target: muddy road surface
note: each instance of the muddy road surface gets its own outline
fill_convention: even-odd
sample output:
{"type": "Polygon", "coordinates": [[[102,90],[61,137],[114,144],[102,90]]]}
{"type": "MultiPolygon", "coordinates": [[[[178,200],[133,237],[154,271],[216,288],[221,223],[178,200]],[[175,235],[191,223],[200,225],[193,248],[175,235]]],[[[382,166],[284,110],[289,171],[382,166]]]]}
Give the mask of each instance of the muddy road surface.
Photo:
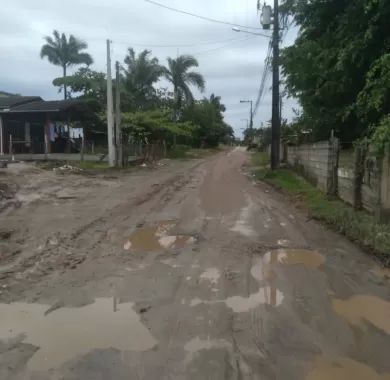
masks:
{"type": "Polygon", "coordinates": [[[249,156],[244,150],[237,148],[199,161],[171,161],[161,167],[120,174],[88,176],[72,174],[60,175],[27,167],[14,175],[16,192],[1,212],[2,259],[0,266],[0,379],[149,379],[153,379],[370,380],[390,380],[390,292],[389,273],[351,243],[310,219],[267,185],[254,183],[245,166],[249,156]]]}

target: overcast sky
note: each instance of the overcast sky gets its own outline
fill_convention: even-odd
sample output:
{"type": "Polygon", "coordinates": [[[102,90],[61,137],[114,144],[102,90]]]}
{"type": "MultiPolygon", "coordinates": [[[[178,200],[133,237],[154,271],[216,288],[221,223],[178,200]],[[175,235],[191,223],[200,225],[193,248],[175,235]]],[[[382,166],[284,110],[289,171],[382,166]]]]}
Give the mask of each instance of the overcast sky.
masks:
{"type": "MultiPolygon", "coordinates": [[[[39,54],[43,42],[43,36],[52,34],[53,28],[66,33],[71,33],[87,42],[89,46],[88,51],[94,58],[93,70],[106,71],[106,38],[112,39],[112,59],[122,62],[130,45],[138,51],[148,47],[165,65],[166,57],[181,54],[191,54],[198,58],[200,71],[206,79],[206,97],[213,93],[222,96],[222,101],[226,106],[225,120],[234,127],[238,136],[246,122],[240,119],[249,118],[249,105],[239,103],[240,99],[249,99],[256,100],[268,45],[268,38],[235,32],[228,26],[202,20],[158,7],[143,0],[55,0],[13,0],[2,7],[0,14],[0,90],[27,95],[38,95],[47,100],[63,97],[52,84],[52,80],[61,75],[61,68],[52,65],[46,60],[41,60],[39,54]]],[[[217,19],[252,27],[260,27],[259,18],[256,9],[257,0],[156,0],[166,5],[217,19]]],[[[255,127],[271,118],[271,105],[270,80],[268,80],[267,91],[255,119],[255,127]]],[[[292,118],[292,107],[296,107],[294,100],[286,100],[283,109],[284,117],[292,118]]],[[[296,35],[295,30],[290,30],[283,44],[292,44],[296,35]]]]}

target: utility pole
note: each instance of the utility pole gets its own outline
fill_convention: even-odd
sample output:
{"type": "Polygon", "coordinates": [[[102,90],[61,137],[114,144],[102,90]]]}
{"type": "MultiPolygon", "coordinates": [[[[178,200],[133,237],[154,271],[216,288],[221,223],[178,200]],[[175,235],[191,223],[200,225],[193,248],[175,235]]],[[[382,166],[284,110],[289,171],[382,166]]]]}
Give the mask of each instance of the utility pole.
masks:
{"type": "Polygon", "coordinates": [[[279,7],[278,0],[274,0],[273,21],[273,55],[272,68],[273,72],[272,97],[272,130],[271,153],[271,169],[273,170],[279,168],[280,158],[280,138],[281,140],[280,114],[279,101],[280,103],[279,86],[279,7]]]}
{"type": "Polygon", "coordinates": [[[250,110],[249,127],[251,139],[253,136],[252,137],[253,133],[253,101],[251,100],[240,100],[240,103],[250,103],[250,110]]]}
{"type": "Polygon", "coordinates": [[[115,129],[116,151],[116,165],[122,168],[123,164],[123,159],[122,140],[121,123],[120,100],[120,65],[118,61],[116,61],[116,69],[115,92],[115,129]]]}
{"type": "Polygon", "coordinates": [[[253,102],[251,99],[250,104],[250,126],[249,126],[252,132],[253,126],[253,102]]]}
{"type": "Polygon", "coordinates": [[[114,137],[113,135],[114,129],[113,100],[112,85],[111,68],[110,45],[110,41],[111,40],[107,39],[107,124],[108,146],[108,152],[109,166],[114,168],[115,164],[115,156],[114,137]]]}

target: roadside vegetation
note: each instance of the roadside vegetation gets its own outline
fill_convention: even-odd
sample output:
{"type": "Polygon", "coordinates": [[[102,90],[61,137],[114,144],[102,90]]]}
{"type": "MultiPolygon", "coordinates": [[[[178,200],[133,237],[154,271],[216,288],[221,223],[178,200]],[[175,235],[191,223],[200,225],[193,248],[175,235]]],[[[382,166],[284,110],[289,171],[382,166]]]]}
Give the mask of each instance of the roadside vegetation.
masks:
{"type": "Polygon", "coordinates": [[[368,252],[377,255],[386,266],[390,266],[390,224],[377,224],[374,216],[364,211],[357,211],[347,204],[340,200],[328,197],[304,179],[291,170],[287,169],[281,169],[272,171],[265,167],[259,168],[259,162],[264,162],[264,152],[257,152],[252,154],[252,163],[254,173],[256,179],[270,184],[275,188],[289,195],[294,203],[305,208],[309,212],[309,217],[324,222],[336,231],[343,234],[351,240],[367,249],[368,252]]]}
{"type": "MultiPolygon", "coordinates": [[[[120,102],[123,139],[123,144],[150,145],[155,144],[163,146],[169,157],[186,157],[184,146],[191,148],[214,148],[223,143],[230,143],[234,137],[233,129],[224,120],[225,107],[222,103],[220,97],[212,93],[209,97],[195,99],[194,90],[204,93],[207,85],[202,73],[198,71],[198,61],[191,55],[181,55],[175,58],[167,57],[167,65],[162,64],[148,49],[137,52],[129,46],[120,65],[120,102]],[[167,83],[167,87],[159,86],[163,78],[167,83]]],[[[88,44],[73,35],[68,36],[55,30],[52,36],[46,36],[41,51],[41,57],[62,68],[62,76],[54,79],[53,84],[60,92],[64,92],[65,99],[75,99],[84,100],[91,110],[82,122],[86,140],[92,140],[99,144],[105,144],[107,140],[106,109],[106,73],[92,70],[90,66],[94,60],[87,52],[88,44]],[[74,72],[69,74],[71,67],[84,65],[74,72]]]]}

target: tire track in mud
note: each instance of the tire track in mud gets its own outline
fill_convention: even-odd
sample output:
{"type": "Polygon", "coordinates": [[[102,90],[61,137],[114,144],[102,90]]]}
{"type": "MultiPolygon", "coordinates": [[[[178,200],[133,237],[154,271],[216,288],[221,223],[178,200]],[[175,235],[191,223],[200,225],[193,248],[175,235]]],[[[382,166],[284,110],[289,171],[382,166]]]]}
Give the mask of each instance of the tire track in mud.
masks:
{"type": "MultiPolygon", "coordinates": [[[[172,199],[173,195],[191,181],[192,176],[185,172],[178,174],[174,174],[160,183],[151,185],[151,190],[143,194],[137,194],[119,203],[103,216],[98,217],[84,224],[74,231],[64,235],[59,232],[55,233],[52,237],[47,239],[45,243],[26,256],[20,256],[13,261],[0,268],[0,279],[4,285],[10,282],[18,287],[18,291],[28,288],[31,284],[38,281],[43,277],[57,270],[62,271],[76,268],[88,258],[88,253],[95,250],[100,244],[106,240],[110,227],[121,225],[127,221],[135,210],[141,215],[138,208],[153,202],[149,212],[153,212],[164,205],[172,199]],[[88,244],[79,242],[84,239],[88,244]]],[[[192,167],[193,170],[203,162],[199,162],[192,167]]]]}

